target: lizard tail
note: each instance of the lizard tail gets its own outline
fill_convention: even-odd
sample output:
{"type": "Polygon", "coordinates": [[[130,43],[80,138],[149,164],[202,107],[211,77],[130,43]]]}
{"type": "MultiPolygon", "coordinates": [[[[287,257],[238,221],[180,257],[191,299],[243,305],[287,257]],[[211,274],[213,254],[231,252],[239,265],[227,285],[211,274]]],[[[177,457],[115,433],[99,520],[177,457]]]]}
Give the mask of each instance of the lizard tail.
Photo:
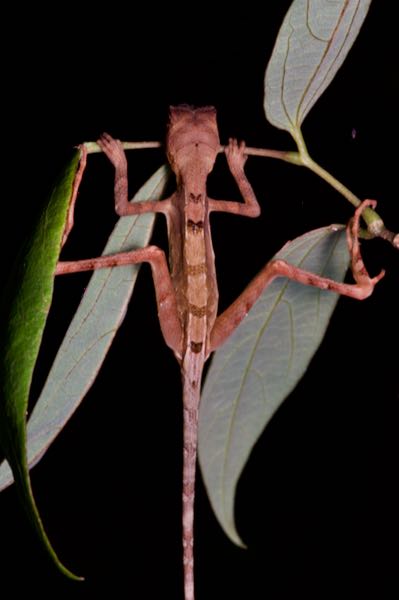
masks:
{"type": "Polygon", "coordinates": [[[194,600],[194,511],[197,441],[199,397],[199,384],[194,386],[192,380],[188,381],[186,377],[183,386],[184,395],[183,398],[184,403],[183,414],[183,493],[182,497],[183,539],[183,559],[185,600],[194,600]]]}

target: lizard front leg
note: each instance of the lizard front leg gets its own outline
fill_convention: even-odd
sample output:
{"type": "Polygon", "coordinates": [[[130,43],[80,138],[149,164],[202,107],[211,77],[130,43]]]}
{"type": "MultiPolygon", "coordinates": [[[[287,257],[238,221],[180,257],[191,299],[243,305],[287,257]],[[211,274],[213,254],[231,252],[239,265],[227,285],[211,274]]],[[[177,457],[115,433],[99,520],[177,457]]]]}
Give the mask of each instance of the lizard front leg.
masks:
{"type": "Polygon", "coordinates": [[[115,168],[114,190],[115,206],[116,213],[120,216],[124,216],[149,212],[161,212],[165,214],[168,212],[170,205],[169,199],[158,201],[154,201],[150,200],[139,202],[130,203],[128,199],[128,186],[127,163],[125,152],[120,141],[113,138],[108,134],[104,133],[97,142],[100,147],[108,158],[115,168]]]}
{"type": "Polygon", "coordinates": [[[261,209],[251,185],[244,172],[244,166],[248,157],[245,153],[245,142],[238,143],[236,139],[230,138],[229,143],[225,151],[229,168],[235,180],[244,200],[244,203],[233,201],[216,200],[212,199],[209,200],[209,211],[227,212],[240,215],[254,218],[259,216],[261,209]]]}
{"type": "Polygon", "coordinates": [[[303,284],[313,286],[324,290],[328,290],[360,300],[364,299],[371,295],[375,285],[384,275],[384,271],[375,277],[370,278],[362,259],[358,237],[360,216],[367,206],[375,207],[376,201],[366,200],[356,209],[354,216],[347,226],[347,235],[348,245],[351,257],[351,268],[355,283],[353,284],[342,283],[305,271],[286,262],[278,259],[270,261],[251,282],[237,300],[217,318],[210,337],[210,351],[217,349],[232,333],[243,319],[266,287],[277,277],[285,277],[303,284]]]}
{"type": "MultiPolygon", "coordinates": [[[[124,149],[121,142],[112,138],[109,134],[104,133],[97,142],[100,147],[115,167],[115,180],[114,187],[115,209],[116,213],[120,216],[136,214],[142,214],[146,212],[161,212],[165,214],[168,212],[170,204],[169,199],[158,201],[149,200],[140,202],[130,203],[128,200],[128,189],[127,162],[124,149]]],[[[75,176],[62,242],[63,247],[74,225],[74,213],[77,196],[80,185],[87,163],[87,150],[84,144],[80,145],[81,157],[78,170],[75,176]]]]}

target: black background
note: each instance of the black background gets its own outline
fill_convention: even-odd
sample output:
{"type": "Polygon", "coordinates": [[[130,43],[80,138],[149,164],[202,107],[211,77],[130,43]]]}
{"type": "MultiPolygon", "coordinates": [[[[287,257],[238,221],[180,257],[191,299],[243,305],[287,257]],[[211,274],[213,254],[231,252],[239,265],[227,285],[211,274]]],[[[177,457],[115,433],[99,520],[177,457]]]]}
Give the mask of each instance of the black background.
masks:
{"type": "MultiPolygon", "coordinates": [[[[196,599],[261,598],[280,600],[303,596],[309,598],[392,598],[397,563],[393,549],[397,544],[398,381],[397,376],[399,254],[379,239],[362,246],[372,274],[384,267],[388,273],[371,298],[363,303],[341,298],[324,340],[306,375],[278,412],[257,444],[239,484],[236,505],[238,530],[250,549],[241,551],[226,538],[212,514],[200,480],[196,504],[196,599]]],[[[266,13],[237,11],[218,19],[201,5],[192,6],[192,14],[151,9],[145,14],[113,6],[84,15],[73,9],[9,15],[7,24],[14,36],[8,45],[4,81],[6,91],[3,231],[12,231],[14,239],[1,241],[6,270],[38,206],[74,144],[96,139],[103,130],[125,140],[163,139],[169,104],[216,105],[222,143],[233,135],[253,146],[294,149],[289,136],[266,123],[263,111],[263,75],[277,32],[290,1],[267,3],[266,13]]],[[[55,572],[24,520],[12,487],[0,495],[0,585],[69,598],[96,598],[103,591],[115,598],[182,598],[180,534],[181,420],[179,369],[160,336],[150,272],[144,268],[127,316],[95,384],[74,417],[32,473],[35,496],[53,545],[68,568],[86,576],[85,583],[71,583],[55,572]]],[[[392,229],[399,231],[394,150],[398,89],[392,13],[388,3],[374,1],[359,37],[339,73],[305,121],[304,132],[311,154],[361,197],[378,198],[380,214],[392,229]]],[[[313,175],[298,168],[271,160],[250,158],[246,168],[264,211],[257,221],[216,214],[212,221],[222,308],[235,298],[260,267],[287,241],[314,227],[349,220],[352,207],[313,175]]],[[[62,256],[71,259],[99,255],[115,220],[112,198],[113,172],[102,156],[91,157],[76,213],[76,226],[62,256]]],[[[57,280],[54,300],[31,396],[36,398],[89,276],[79,275],[57,280]]],[[[162,151],[150,150],[130,155],[131,193],[162,163],[162,151]]],[[[211,196],[238,199],[238,194],[221,158],[209,182],[211,196]]],[[[154,241],[165,248],[164,222],[158,222],[154,241]]]]}

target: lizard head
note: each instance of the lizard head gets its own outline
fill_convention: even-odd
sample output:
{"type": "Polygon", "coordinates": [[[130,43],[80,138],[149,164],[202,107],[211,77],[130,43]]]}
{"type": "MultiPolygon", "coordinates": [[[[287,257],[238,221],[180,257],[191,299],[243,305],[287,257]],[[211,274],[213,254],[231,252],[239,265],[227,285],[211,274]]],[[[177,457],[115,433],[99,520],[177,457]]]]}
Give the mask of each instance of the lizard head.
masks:
{"type": "Polygon", "coordinates": [[[212,169],[220,147],[220,143],[216,119],[216,109],[212,107],[193,108],[187,105],[171,106],[166,142],[166,147],[168,159],[172,168],[177,175],[184,178],[185,173],[192,172],[194,165],[196,171],[200,171],[206,176],[212,169]]]}

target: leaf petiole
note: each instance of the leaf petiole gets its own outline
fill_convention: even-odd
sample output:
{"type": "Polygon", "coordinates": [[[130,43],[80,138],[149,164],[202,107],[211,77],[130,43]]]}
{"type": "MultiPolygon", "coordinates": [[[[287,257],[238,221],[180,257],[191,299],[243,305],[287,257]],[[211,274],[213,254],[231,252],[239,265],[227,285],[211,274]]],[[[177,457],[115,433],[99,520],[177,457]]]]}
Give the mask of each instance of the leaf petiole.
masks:
{"type": "MultiPolygon", "coordinates": [[[[296,128],[292,133],[298,148],[298,153],[299,161],[296,163],[306,167],[316,174],[329,184],[348,200],[353,206],[358,207],[362,201],[329,172],[320,165],[310,156],[300,129],[296,128]]],[[[390,242],[395,248],[399,249],[399,235],[388,230],[379,214],[373,208],[367,207],[363,213],[362,217],[367,226],[367,230],[362,232],[362,237],[369,238],[380,237],[390,242]]]]}

